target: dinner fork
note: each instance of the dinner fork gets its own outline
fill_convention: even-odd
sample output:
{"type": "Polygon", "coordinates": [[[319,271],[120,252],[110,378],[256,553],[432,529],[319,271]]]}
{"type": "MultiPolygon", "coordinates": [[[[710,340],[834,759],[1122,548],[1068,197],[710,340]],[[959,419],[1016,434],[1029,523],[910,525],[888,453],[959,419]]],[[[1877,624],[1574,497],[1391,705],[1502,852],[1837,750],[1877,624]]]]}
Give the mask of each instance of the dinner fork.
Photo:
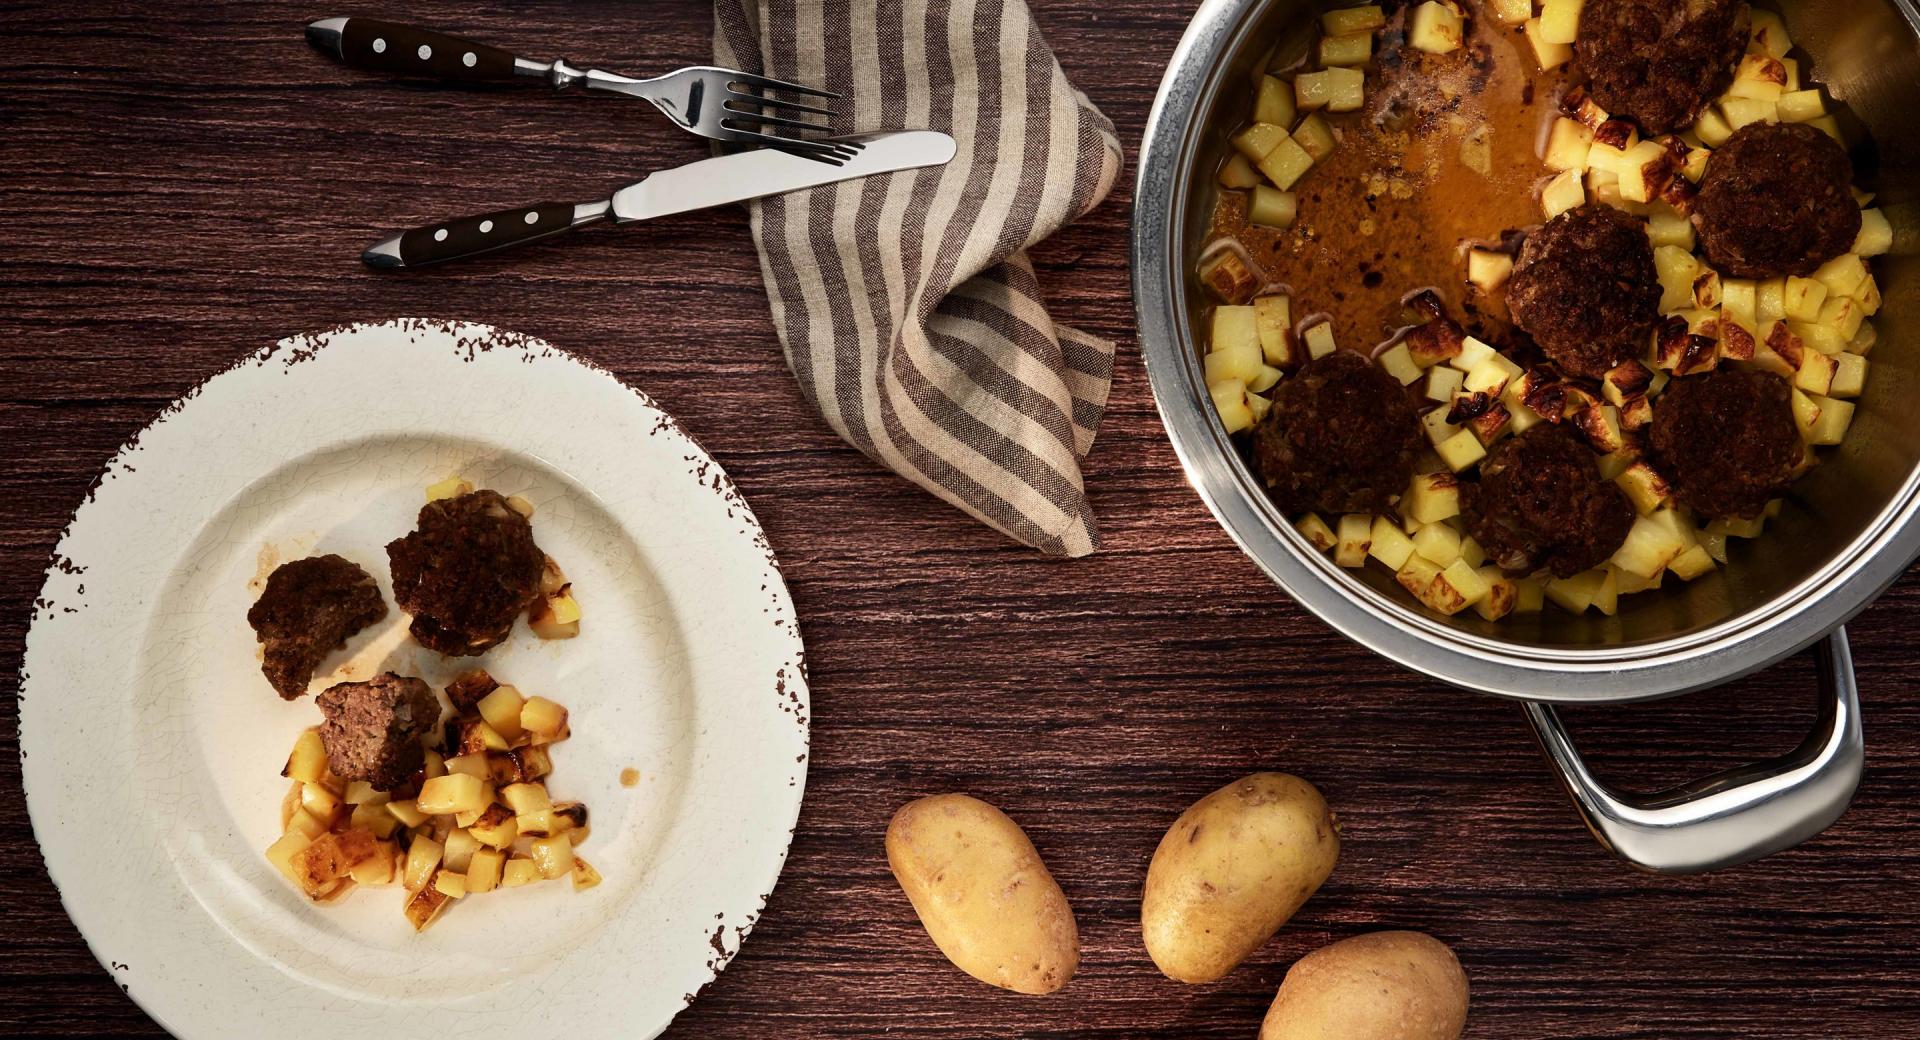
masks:
{"type": "Polygon", "coordinates": [[[768,96],[769,90],[828,100],[840,98],[837,93],[741,71],[709,66],[690,67],[650,79],[637,79],[595,69],[578,69],[562,59],[541,62],[519,57],[503,49],[422,28],[376,19],[355,17],[325,19],[308,24],[305,36],[314,47],[351,66],[402,74],[425,75],[458,82],[505,82],[538,78],[558,90],[578,86],[645,99],[686,131],[730,144],[773,147],[828,162],[841,163],[859,151],[859,143],[780,135],[755,128],[830,135],[832,127],[804,116],[833,117],[828,107],[768,96]]]}

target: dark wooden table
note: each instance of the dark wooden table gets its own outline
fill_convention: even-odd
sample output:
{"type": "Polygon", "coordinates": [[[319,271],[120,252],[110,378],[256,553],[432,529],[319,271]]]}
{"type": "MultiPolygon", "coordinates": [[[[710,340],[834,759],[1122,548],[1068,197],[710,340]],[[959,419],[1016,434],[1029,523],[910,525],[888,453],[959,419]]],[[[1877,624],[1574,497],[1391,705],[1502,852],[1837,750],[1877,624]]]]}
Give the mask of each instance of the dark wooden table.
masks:
{"type": "MultiPolygon", "coordinates": [[[[749,497],[782,557],[810,646],[814,727],[809,793],[785,876],[743,953],[667,1034],[677,1038],[856,1036],[1251,1038],[1287,963],[1328,940],[1387,925],[1426,929],[1457,948],[1474,986],[1473,1037],[1920,1037],[1920,854],[1911,799],[1920,780],[1919,581],[1908,578],[1853,626],[1870,741],[1869,773],[1852,810],[1824,836],[1756,865],[1687,881],[1641,876],[1608,859],[1582,830],[1545,769],[1515,707],[1420,680],[1348,643],[1277,593],[1223,535],[1186,484],[1156,416],[1131,336],[1125,191],[1035,252],[1059,317],[1122,341],[1112,407],[1086,470],[1106,541],[1096,558],[1063,564],[1020,550],[867,462],[806,411],[781,360],[741,212],[701,214],[418,277],[373,277],[356,262],[357,248],[392,226],[523,200],[589,198],[655,165],[698,158],[702,148],[619,102],[445,90],[350,74],[307,52],[299,25],[342,9],[256,0],[168,5],[75,1],[0,5],[0,618],[0,849],[0,1035],[163,1036],[94,961],[55,898],[24,816],[14,744],[14,695],[29,607],[58,534],[106,458],[170,399],[268,340],[345,321],[417,314],[493,322],[583,353],[656,396],[721,460],[749,497]],[[1331,881],[1276,940],[1221,984],[1188,988],[1160,978],[1142,951],[1136,919],[1142,876],[1160,832],[1189,801],[1244,772],[1294,770],[1320,785],[1345,821],[1345,854],[1331,881]],[[1075,904],[1085,945],[1081,973],[1063,995],[1039,1000],[998,993],[962,977],[933,951],[885,868],[881,837],[891,811],[909,797],[956,788],[989,798],[1025,825],[1075,904]]],[[[1805,656],[1734,688],[1657,705],[1570,713],[1605,774],[1650,787],[1793,746],[1811,718],[1811,666],[1805,656]]],[[[409,17],[539,53],[646,71],[706,60],[711,19],[704,0],[500,3],[405,4],[409,17]]],[[[1174,0],[1043,0],[1034,6],[1069,72],[1133,142],[1192,5],[1174,0]]]]}

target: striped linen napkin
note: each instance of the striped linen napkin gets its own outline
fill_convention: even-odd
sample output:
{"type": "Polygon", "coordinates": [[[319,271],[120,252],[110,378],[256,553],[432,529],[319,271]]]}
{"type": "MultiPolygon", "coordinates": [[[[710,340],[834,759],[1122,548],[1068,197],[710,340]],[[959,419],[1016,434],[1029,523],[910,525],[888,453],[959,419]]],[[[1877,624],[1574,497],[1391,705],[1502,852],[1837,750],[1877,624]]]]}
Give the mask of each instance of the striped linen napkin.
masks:
{"type": "Polygon", "coordinates": [[[716,63],[826,87],[846,95],[838,125],[863,130],[926,128],[952,133],[959,151],[951,165],[832,185],[753,203],[751,220],[776,329],[806,398],[842,437],[874,459],[1012,538],[1055,556],[1082,556],[1097,548],[1097,529],[1079,471],[1108,401],[1114,344],[1051,321],[1025,250],[1101,202],[1118,176],[1122,158],[1111,122],[1069,83],[1022,0],[716,0],[716,63]]]}

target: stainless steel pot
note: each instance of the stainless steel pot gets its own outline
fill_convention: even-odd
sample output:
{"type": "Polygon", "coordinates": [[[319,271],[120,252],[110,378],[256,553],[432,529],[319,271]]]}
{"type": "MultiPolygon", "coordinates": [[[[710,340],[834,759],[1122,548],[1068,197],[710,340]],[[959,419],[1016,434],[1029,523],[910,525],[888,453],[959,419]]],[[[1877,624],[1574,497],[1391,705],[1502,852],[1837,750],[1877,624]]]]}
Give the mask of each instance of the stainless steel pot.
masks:
{"type": "Polygon", "coordinates": [[[1217,190],[1212,173],[1229,147],[1227,137],[1246,117],[1260,61],[1282,34],[1308,31],[1321,5],[1295,0],[1203,0],[1171,63],[1150,116],[1141,151],[1132,247],[1134,288],[1142,348],[1158,408],[1193,485],[1232,537],[1291,597],[1349,637],[1398,663],[1460,687],[1523,700],[1542,744],[1597,839],[1624,859],[1647,869],[1676,873],[1704,871],[1757,858],[1816,835],[1843,812],[1857,785],[1863,760],[1860,708],[1843,625],[1904,572],[1920,551],[1920,360],[1904,346],[1907,329],[1920,327],[1920,61],[1920,11],[1913,0],[1787,4],[1785,15],[1793,39],[1818,58],[1814,75],[1868,127],[1879,150],[1855,149],[1897,232],[1896,248],[1877,269],[1885,300],[1869,383],[1847,442],[1801,483],[1765,538],[1738,546],[1730,566],[1682,588],[1624,598],[1616,618],[1550,612],[1491,624],[1473,616],[1445,618],[1412,605],[1380,569],[1344,570],[1305,543],[1270,500],[1214,415],[1202,375],[1201,291],[1194,274],[1217,190]],[[1824,640],[1819,657],[1822,707],[1815,733],[1791,756],[1721,773],[1658,795],[1634,796],[1610,790],[1589,773],[1553,709],[1553,702],[1618,702],[1671,696],[1728,682],[1824,640]]]}

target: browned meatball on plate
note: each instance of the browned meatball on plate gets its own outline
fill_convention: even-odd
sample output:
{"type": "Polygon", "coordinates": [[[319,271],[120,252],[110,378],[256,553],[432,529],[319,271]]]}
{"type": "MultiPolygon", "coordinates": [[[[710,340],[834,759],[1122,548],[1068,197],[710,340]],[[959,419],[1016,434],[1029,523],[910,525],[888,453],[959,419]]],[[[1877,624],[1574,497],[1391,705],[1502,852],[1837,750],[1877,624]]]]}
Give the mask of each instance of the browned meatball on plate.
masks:
{"type": "Polygon", "coordinates": [[[248,613],[248,620],[263,648],[263,673],[282,698],[291,700],[304,695],[315,671],[327,654],[342,647],[350,636],[385,617],[387,608],[375,581],[363,568],[336,554],[297,560],[281,565],[268,577],[264,591],[248,613]]]}
{"type": "Polygon", "coordinates": [[[1462,484],[1462,508],[1470,534],[1506,573],[1525,576],[1544,569],[1564,579],[1606,562],[1622,545],[1637,515],[1630,501],[1618,486],[1601,478],[1594,453],[1560,426],[1542,424],[1496,445],[1481,464],[1479,482],[1462,484]]]}
{"type": "Polygon", "coordinates": [[[369,681],[337,684],[320,694],[315,701],[326,717],[320,731],[331,771],[343,780],[365,781],[380,791],[400,786],[422,768],[425,753],[420,739],[438,725],[441,707],[425,681],[388,672],[369,681]]]}
{"type": "Polygon", "coordinates": [[[486,489],[428,503],[420,511],[415,531],[387,545],[396,601],[402,609],[413,615],[410,631],[422,645],[448,656],[477,655],[506,639],[516,618],[537,599],[545,555],[535,542],[529,522],[498,493],[486,489]]]}
{"type": "Polygon", "coordinates": [[[1422,442],[1418,417],[1405,389],[1394,378],[1358,354],[1337,352],[1309,363],[1277,386],[1272,407],[1254,432],[1254,454],[1257,468],[1280,506],[1288,512],[1384,512],[1410,483],[1415,455],[1422,442]]]}
{"type": "Polygon", "coordinates": [[[1516,325],[1533,337],[1547,355],[1566,375],[1597,379],[1620,364],[1644,353],[1657,323],[1662,292],[1649,238],[1642,221],[1608,205],[1587,204],[1560,214],[1526,239],[1507,287],[1507,300],[1516,325]]]}
{"type": "Polygon", "coordinates": [[[1648,136],[1680,131],[1693,123],[1707,104],[1726,90],[1750,36],[1749,9],[1744,0],[1585,0],[1574,47],[1577,71],[1589,80],[1592,97],[1612,115],[1634,119],[1648,136]]]}
{"type": "Polygon", "coordinates": [[[1844,148],[1828,134],[1806,124],[1754,123],[1742,128],[1710,155],[1700,186],[1694,219],[1708,261],[1723,275],[1755,279],[1808,274],[1850,249],[1862,226],[1861,210],[1852,193],[1852,165],[1844,148]]]}
{"type": "Polygon", "coordinates": [[[1767,372],[1722,368],[1701,376],[1676,379],[1655,402],[1650,442],[1654,466],[1669,480],[1679,500],[1705,516],[1720,518],[1752,518],[1788,487],[1805,449],[1792,415],[1791,389],[1785,379],[1767,372]]]}

